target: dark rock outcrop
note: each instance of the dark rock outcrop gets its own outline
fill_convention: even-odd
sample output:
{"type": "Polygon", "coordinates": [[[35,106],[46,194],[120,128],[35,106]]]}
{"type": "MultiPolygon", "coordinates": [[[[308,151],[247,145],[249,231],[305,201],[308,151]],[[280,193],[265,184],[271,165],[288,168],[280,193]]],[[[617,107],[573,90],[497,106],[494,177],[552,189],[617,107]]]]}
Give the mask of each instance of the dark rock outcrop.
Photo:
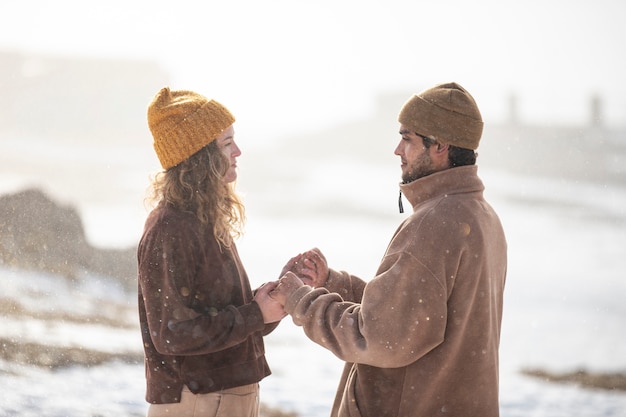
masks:
{"type": "Polygon", "coordinates": [[[133,288],[136,281],[136,248],[120,249],[100,249],[92,246],[86,239],[82,222],[77,211],[72,207],[58,205],[41,191],[36,189],[28,189],[16,193],[0,196],[0,263],[24,269],[45,271],[61,275],[71,279],[78,279],[86,273],[96,274],[118,280],[128,288],[133,288]]]}

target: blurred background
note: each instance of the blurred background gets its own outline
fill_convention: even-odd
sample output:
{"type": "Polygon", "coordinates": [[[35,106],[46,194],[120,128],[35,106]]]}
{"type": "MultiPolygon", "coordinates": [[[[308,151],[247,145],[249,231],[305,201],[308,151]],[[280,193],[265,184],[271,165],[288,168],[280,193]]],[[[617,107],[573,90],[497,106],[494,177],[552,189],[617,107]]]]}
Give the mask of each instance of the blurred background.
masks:
{"type": "MultiPolygon", "coordinates": [[[[626,29],[622,22],[626,7],[620,0],[443,1],[365,0],[272,1],[181,1],[113,0],[105,2],[6,0],[0,4],[0,190],[22,186],[24,181],[43,186],[87,213],[87,204],[108,201],[111,195],[118,195],[116,203],[142,195],[148,181],[146,173],[159,170],[145,118],[146,105],[161,86],[195,90],[226,105],[237,116],[236,136],[243,150],[240,189],[253,188],[252,181],[270,170],[292,171],[280,180],[288,182],[300,165],[292,161],[307,155],[332,157],[343,163],[369,154],[391,170],[389,175],[398,180],[397,161],[392,153],[397,139],[396,113],[410,95],[441,82],[456,80],[472,93],[483,113],[487,131],[481,164],[526,165],[526,170],[593,171],[604,167],[623,174],[622,160],[585,159],[585,152],[612,154],[616,134],[626,126],[626,29]],[[121,176],[121,167],[134,170],[125,191],[112,178],[121,176]],[[256,150],[275,157],[270,160],[253,157],[256,150]],[[493,130],[514,125],[531,131],[493,130]],[[343,131],[328,131],[342,125],[343,131]]],[[[89,235],[103,244],[130,244],[142,226],[112,225],[101,232],[87,226],[89,235]]]]}

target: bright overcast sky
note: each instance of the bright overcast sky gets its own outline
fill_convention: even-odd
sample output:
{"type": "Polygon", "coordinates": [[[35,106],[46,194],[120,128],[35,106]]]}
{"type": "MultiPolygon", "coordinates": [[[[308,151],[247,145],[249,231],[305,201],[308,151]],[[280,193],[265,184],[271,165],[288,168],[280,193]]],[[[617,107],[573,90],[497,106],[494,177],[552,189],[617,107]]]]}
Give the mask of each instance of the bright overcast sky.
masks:
{"type": "Polygon", "coordinates": [[[390,91],[411,94],[441,81],[457,80],[475,96],[486,120],[504,118],[507,97],[512,93],[518,94],[521,117],[531,120],[582,123],[589,119],[589,95],[598,94],[604,99],[605,117],[609,123],[626,126],[626,3],[622,0],[452,0],[430,1],[408,0],[256,0],[200,1],[118,0],[96,1],[74,0],[3,0],[0,4],[0,49],[38,52],[149,59],[158,62],[172,74],[172,88],[191,88],[225,103],[240,116],[261,123],[311,127],[366,115],[373,108],[376,93],[390,91]]]}

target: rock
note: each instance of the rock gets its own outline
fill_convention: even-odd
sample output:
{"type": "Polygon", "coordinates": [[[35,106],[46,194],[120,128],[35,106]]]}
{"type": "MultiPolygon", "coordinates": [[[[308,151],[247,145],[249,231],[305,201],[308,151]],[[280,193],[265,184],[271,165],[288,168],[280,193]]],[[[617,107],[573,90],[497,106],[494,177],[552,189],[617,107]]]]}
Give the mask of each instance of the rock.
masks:
{"type": "Polygon", "coordinates": [[[597,372],[592,372],[582,369],[571,372],[557,373],[542,369],[525,369],[521,371],[525,375],[542,379],[548,382],[563,383],[573,383],[585,388],[592,388],[613,391],[626,391],[626,373],[620,372],[605,373],[597,372]]]}
{"type": "Polygon", "coordinates": [[[12,194],[0,196],[0,263],[19,268],[45,271],[61,275],[71,279],[79,278],[85,273],[93,273],[119,280],[128,288],[133,288],[136,281],[136,263],[135,259],[136,247],[121,250],[96,248],[87,243],[82,222],[78,213],[73,207],[58,205],[38,189],[28,189],[12,194]]]}

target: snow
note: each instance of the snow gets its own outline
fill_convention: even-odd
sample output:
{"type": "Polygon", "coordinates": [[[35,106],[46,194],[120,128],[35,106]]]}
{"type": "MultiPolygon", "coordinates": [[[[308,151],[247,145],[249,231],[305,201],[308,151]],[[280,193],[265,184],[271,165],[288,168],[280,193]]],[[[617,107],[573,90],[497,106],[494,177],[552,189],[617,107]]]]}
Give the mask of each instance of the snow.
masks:
{"type": "MultiPolygon", "coordinates": [[[[486,196],[501,216],[509,244],[509,273],[507,282],[501,346],[501,417],[601,417],[626,416],[626,393],[581,388],[575,385],[550,383],[520,374],[522,368],[540,367],[556,371],[586,370],[620,372],[626,371],[626,312],[623,264],[626,254],[626,190],[623,186],[593,184],[524,177],[478,169],[487,187],[486,196]]],[[[285,261],[295,254],[314,246],[321,248],[333,268],[347,270],[368,280],[375,270],[393,231],[404,215],[397,214],[395,191],[390,198],[370,200],[372,193],[394,191],[395,185],[373,180],[347,189],[340,179],[341,164],[327,166],[323,182],[311,173],[297,197],[299,208],[284,216],[264,209],[269,197],[240,180],[245,196],[248,218],[246,234],[237,245],[254,286],[276,278],[285,261]],[[316,207],[322,207],[324,197],[333,205],[340,200],[345,207],[336,215],[301,209],[308,200],[317,202],[316,207]],[[357,215],[361,206],[365,214],[357,215]]],[[[141,340],[137,324],[135,296],[103,277],[82,277],[73,281],[54,275],[16,270],[0,265],[0,298],[4,306],[20,305],[23,315],[7,314],[0,322],[0,338],[55,346],[77,347],[105,352],[127,352],[141,354],[141,340]],[[118,321],[118,326],[97,318],[118,321]]],[[[101,365],[48,368],[0,360],[0,416],[145,416],[143,362],[133,362],[112,361],[101,365]]],[[[297,412],[300,417],[327,417],[343,363],[306,337],[288,318],[266,340],[267,357],[274,374],[261,382],[261,402],[297,412]]],[[[136,213],[135,202],[113,195],[80,205],[87,230],[105,242],[129,238],[105,220],[124,212],[136,213]]],[[[140,201],[147,176],[142,174],[135,189],[125,181],[125,193],[140,201]]],[[[121,222],[127,233],[136,234],[139,228],[131,214],[121,222]]],[[[15,188],[20,179],[0,175],[0,186],[15,188]]]]}

